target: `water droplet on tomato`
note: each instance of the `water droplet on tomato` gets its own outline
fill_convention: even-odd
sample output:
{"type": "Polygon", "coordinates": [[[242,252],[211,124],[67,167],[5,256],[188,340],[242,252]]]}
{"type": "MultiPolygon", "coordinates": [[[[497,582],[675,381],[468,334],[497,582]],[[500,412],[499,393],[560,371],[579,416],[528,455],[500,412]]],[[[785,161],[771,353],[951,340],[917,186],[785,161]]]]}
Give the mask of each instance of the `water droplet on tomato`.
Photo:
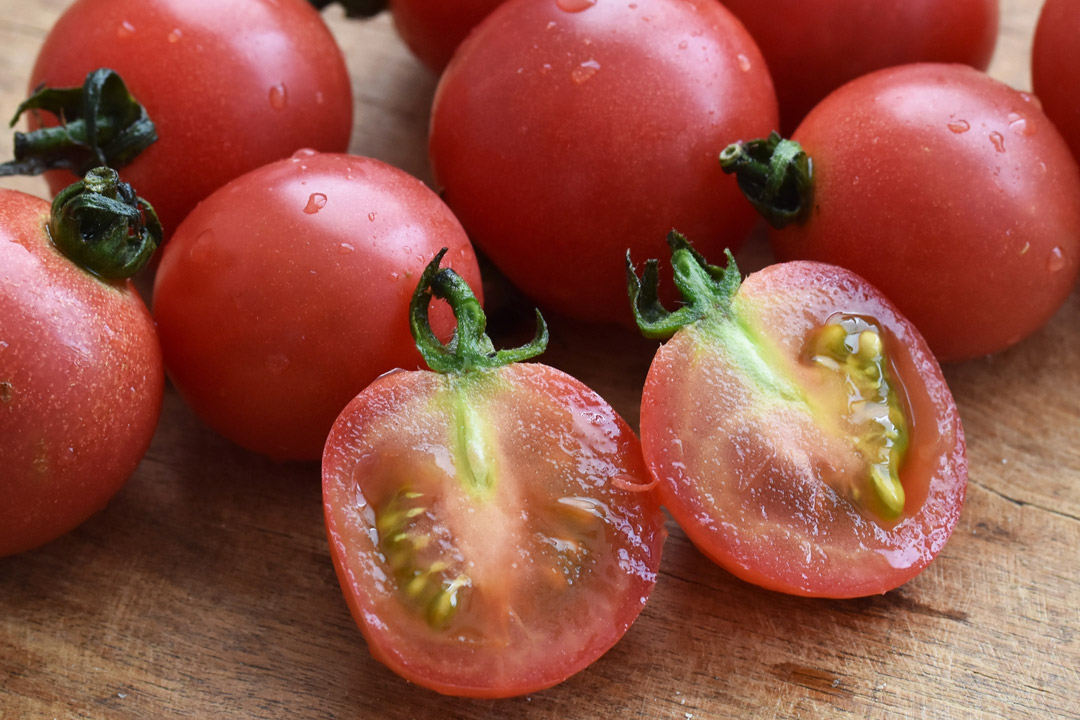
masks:
{"type": "Polygon", "coordinates": [[[320,211],[327,203],[327,196],[322,193],[312,193],[309,197],[306,205],[304,208],[304,212],[308,214],[314,214],[320,211]]]}
{"type": "Polygon", "coordinates": [[[133,35],[136,29],[134,25],[129,21],[123,20],[117,28],[117,37],[120,39],[125,39],[133,35]]]}
{"type": "Polygon", "coordinates": [[[960,120],[950,121],[947,125],[948,129],[954,133],[961,134],[970,130],[970,123],[962,119],[960,120]]]}
{"type": "Polygon", "coordinates": [[[372,211],[368,213],[368,217],[369,221],[373,222],[375,221],[377,216],[376,212],[372,211]]]}
{"type": "Polygon", "coordinates": [[[575,84],[579,84],[583,83],[595,75],[600,68],[600,64],[595,60],[591,59],[582,63],[571,71],[571,79],[575,84]]]}
{"type": "Polygon", "coordinates": [[[741,71],[748,72],[751,68],[751,63],[749,59],[745,54],[739,53],[736,57],[737,64],[741,71]]]}
{"type": "Polygon", "coordinates": [[[574,13],[583,11],[595,5],[597,0],[556,0],[556,3],[559,8],[564,11],[574,13]]]}
{"type": "Polygon", "coordinates": [[[287,88],[283,82],[273,86],[269,90],[269,101],[272,108],[276,110],[284,110],[288,105],[287,88]]]}
{"type": "Polygon", "coordinates": [[[339,254],[345,255],[353,253],[355,249],[351,244],[347,243],[340,243],[338,250],[339,254]]]}
{"type": "Polygon", "coordinates": [[[546,28],[549,31],[557,27],[557,23],[556,22],[552,20],[547,23],[546,28]]]}
{"type": "Polygon", "coordinates": [[[1023,136],[1031,136],[1034,132],[1034,127],[1027,122],[1027,118],[1021,114],[1013,112],[1008,117],[1009,127],[1011,131],[1023,136]]]}
{"type": "Polygon", "coordinates": [[[287,356],[282,353],[273,353],[267,356],[265,363],[267,370],[272,373],[279,374],[285,371],[288,367],[290,362],[287,356]]]}
{"type": "Polygon", "coordinates": [[[297,150],[292,154],[291,159],[298,162],[303,159],[310,158],[318,154],[318,151],[311,148],[302,148],[297,150]]]}
{"type": "Polygon", "coordinates": [[[182,38],[182,30],[178,28],[174,28],[167,36],[167,41],[172,44],[178,43],[182,38]]]}
{"type": "Polygon", "coordinates": [[[198,234],[188,251],[189,260],[194,263],[200,264],[206,261],[209,256],[215,240],[213,229],[206,229],[198,234]]]}
{"type": "Polygon", "coordinates": [[[684,40],[683,40],[679,42],[678,47],[681,51],[687,49],[688,45],[688,41],[684,40]]]}
{"type": "Polygon", "coordinates": [[[995,149],[998,152],[1004,153],[1006,151],[1004,138],[1002,134],[996,131],[990,133],[989,138],[995,149]]]}
{"type": "Polygon", "coordinates": [[[1059,272],[1064,269],[1067,263],[1065,253],[1061,247],[1055,247],[1051,250],[1047,264],[1047,269],[1052,273],[1059,272]]]}

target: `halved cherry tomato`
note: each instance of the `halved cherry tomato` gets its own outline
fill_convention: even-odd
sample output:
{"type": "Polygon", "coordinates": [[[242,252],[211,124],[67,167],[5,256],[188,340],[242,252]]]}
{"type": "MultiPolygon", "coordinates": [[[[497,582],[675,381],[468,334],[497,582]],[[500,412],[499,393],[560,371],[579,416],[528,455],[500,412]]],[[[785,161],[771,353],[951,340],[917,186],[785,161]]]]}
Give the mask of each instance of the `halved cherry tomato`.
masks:
{"type": "Polygon", "coordinates": [[[413,301],[413,327],[429,365],[441,371],[397,372],[382,376],[347,406],[331,430],[323,459],[323,491],[330,548],[346,600],[375,657],[411,681],[446,694],[493,697],[523,694],[556,684],[594,661],[620,638],[640,612],[655,582],[665,535],[664,518],[651,488],[636,436],[604,400],[570,376],[540,363],[509,363],[541,352],[546,341],[546,329],[525,349],[495,353],[484,331],[484,317],[466,285],[451,271],[438,269],[441,254],[428,266],[413,301]],[[451,352],[434,341],[423,317],[432,294],[450,300],[460,323],[451,352]]]}
{"type": "Polygon", "coordinates": [[[775,590],[807,596],[852,597],[884,592],[913,578],[940,552],[958,519],[966,488],[967,468],[964,437],[958,411],[938,366],[916,329],[870,284],[847,270],[817,262],[792,262],[769,266],[742,281],[732,259],[726,269],[710,266],[676,233],[671,238],[677,284],[689,303],[670,315],[655,302],[656,265],[647,267],[644,289],[630,272],[641,327],[655,336],[675,335],[656,353],[644,386],[640,421],[644,456],[666,506],[691,539],[710,558],[744,580],[775,590]]]}

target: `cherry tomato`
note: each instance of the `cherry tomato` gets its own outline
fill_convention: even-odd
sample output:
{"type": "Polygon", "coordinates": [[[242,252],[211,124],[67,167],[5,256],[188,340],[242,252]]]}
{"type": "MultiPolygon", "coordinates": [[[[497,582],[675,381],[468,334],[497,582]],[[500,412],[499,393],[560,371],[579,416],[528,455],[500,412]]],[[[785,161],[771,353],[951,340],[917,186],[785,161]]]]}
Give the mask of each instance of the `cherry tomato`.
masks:
{"type": "Polygon", "coordinates": [[[497,8],[464,42],[439,83],[431,119],[430,154],[436,181],[474,242],[512,282],[543,307],[589,321],[630,323],[620,257],[628,246],[642,254],[658,254],[663,236],[674,224],[695,234],[708,249],[739,246],[753,222],[734,185],[718,168],[716,157],[728,142],[774,129],[776,121],[775,97],[761,54],[740,24],[714,0],[512,0],[497,8]]]}
{"type": "MultiPolygon", "coordinates": [[[[453,265],[474,284],[480,281],[472,246],[449,209],[421,181],[379,161],[347,155],[299,151],[294,157],[265,166],[233,181],[202,202],[176,232],[163,253],[154,286],[154,308],[168,373],[182,396],[211,427],[246,448],[281,459],[318,459],[333,420],[352,397],[380,374],[396,367],[415,368],[422,362],[407,329],[407,309],[415,280],[429,259],[442,247],[449,247],[453,265]]],[[[452,328],[450,311],[442,306],[435,321],[440,331],[452,328]]]]}
{"type": "Polygon", "coordinates": [[[505,0],[445,0],[439,3],[428,0],[390,0],[390,6],[395,26],[409,49],[430,69],[437,74],[442,72],[456,49],[473,28],[505,0]]]}
{"type": "Polygon", "coordinates": [[[849,83],[829,96],[810,113],[792,136],[812,160],[811,193],[798,220],[771,233],[771,243],[779,260],[808,259],[846,266],[878,287],[914,322],[941,361],[962,360],[1004,349],[1042,326],[1064,301],[1074,285],[1080,265],[1080,173],[1063,140],[1030,95],[1016,91],[965,65],[919,64],[881,70],[849,83]]]}
{"type": "Polygon", "coordinates": [[[1032,60],[1032,79],[1034,92],[1041,101],[1043,109],[1062,134],[1069,145],[1075,158],[1080,159],[1080,103],[1076,102],[1080,90],[1080,48],[1075,41],[1080,29],[1080,4],[1070,0],[1047,0],[1042,9],[1034,36],[1032,60]]]}
{"type": "Polygon", "coordinates": [[[853,597],[885,592],[913,578],[939,553],[957,522],[965,492],[967,469],[964,435],[957,409],[939,367],[916,329],[869,283],[843,268],[805,261],[771,265],[741,281],[732,261],[725,270],[708,266],[678,236],[672,238],[677,281],[698,291],[684,293],[689,304],[670,316],[654,309],[641,323],[653,335],[675,335],[657,351],[644,386],[640,419],[643,454],[669,512],[704,553],[737,576],[767,588],[806,596],[853,597]]]}
{"type": "Polygon", "coordinates": [[[49,239],[57,231],[47,201],[12,190],[0,190],[0,438],[0,557],[39,546],[71,530],[102,508],[134,472],[153,436],[161,408],[164,379],[160,349],[149,313],[129,281],[98,278],[63,255],[49,239]]]}
{"type": "Polygon", "coordinates": [[[344,595],[373,655],[408,680],[446,694],[487,697],[525,694],[556,684],[594,661],[622,636],[641,610],[656,580],[665,533],[664,517],[651,487],[635,434],[604,400],[572,377],[540,363],[504,364],[543,351],[546,330],[525,350],[492,352],[482,316],[466,287],[447,270],[438,270],[438,256],[420,281],[413,318],[433,294],[450,299],[460,322],[453,355],[442,348],[424,355],[438,371],[395,372],[382,376],[347,405],[332,429],[323,458],[323,492],[329,543],[344,595]]]}
{"type": "MultiPolygon", "coordinates": [[[[159,139],[120,172],[123,177],[155,206],[168,233],[172,232],[197,202],[232,178],[305,147],[343,152],[348,146],[352,117],[351,89],[343,56],[319,14],[303,0],[78,0],[65,11],[48,34],[31,75],[31,89],[42,82],[52,87],[80,86],[88,72],[104,66],[117,71],[156,125],[159,139]]],[[[48,181],[54,193],[72,181],[70,173],[52,171],[48,181]]]]}
{"type": "Polygon", "coordinates": [[[783,128],[789,133],[815,104],[843,83],[880,68],[916,62],[958,62],[986,70],[997,40],[999,15],[998,0],[896,0],[868,3],[863,0],[724,0],[723,4],[743,22],[763,52],[776,86],[783,128]]]}

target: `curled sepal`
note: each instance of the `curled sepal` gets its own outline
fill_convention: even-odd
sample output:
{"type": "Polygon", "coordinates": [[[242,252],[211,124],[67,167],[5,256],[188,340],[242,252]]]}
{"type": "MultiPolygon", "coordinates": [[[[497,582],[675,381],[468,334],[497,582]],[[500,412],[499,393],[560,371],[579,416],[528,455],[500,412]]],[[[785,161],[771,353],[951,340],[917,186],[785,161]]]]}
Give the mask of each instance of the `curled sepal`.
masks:
{"type": "Polygon", "coordinates": [[[801,222],[807,217],[813,202],[812,161],[799,143],[783,138],[774,131],[767,138],[731,144],[720,153],[719,161],[724,173],[734,174],[741,190],[758,212],[775,228],[781,228],[793,222],[801,222]]]}
{"type": "Polygon", "coordinates": [[[447,249],[443,248],[425,268],[410,304],[410,325],[419,350],[425,361],[433,371],[445,373],[461,373],[477,368],[493,368],[533,358],[545,351],[548,341],[548,329],[541,315],[537,310],[537,330],[534,339],[521,347],[496,351],[490,337],[485,333],[486,315],[468,284],[450,268],[439,268],[447,249]],[[444,344],[435,336],[429,321],[428,309],[432,297],[446,300],[450,305],[458,325],[449,343],[444,344]]]}
{"type": "Polygon", "coordinates": [[[346,17],[355,18],[365,18],[372,17],[385,10],[388,6],[388,0],[309,0],[309,3],[318,10],[321,10],[328,6],[337,2],[341,4],[344,8],[346,17]]]}
{"type": "Polygon", "coordinates": [[[14,160],[0,165],[0,175],[36,175],[48,170],[65,169],[81,176],[98,166],[123,167],[158,139],[156,129],[145,110],[131,94],[120,76],[112,70],[103,68],[90,72],[81,87],[55,89],[41,86],[17,108],[12,127],[26,111],[46,111],[56,116],[61,124],[55,127],[44,127],[28,133],[16,132],[14,140],[14,160]]]}
{"type": "Polygon", "coordinates": [[[112,279],[131,277],[148,262],[160,244],[163,236],[162,227],[151,205],[137,196],[130,185],[121,181],[116,171],[106,167],[90,170],[83,180],[69,186],[56,195],[53,201],[49,229],[52,241],[66,256],[85,269],[101,277],[112,279]]]}
{"type": "Polygon", "coordinates": [[[741,276],[731,252],[725,249],[727,264],[723,267],[709,264],[681,233],[671,230],[666,239],[672,252],[671,259],[675,284],[686,304],[673,312],[665,309],[659,299],[658,292],[659,279],[656,259],[649,259],[639,281],[628,250],[626,258],[627,287],[635,319],[642,333],[647,337],[657,339],[668,338],[681,328],[703,318],[709,313],[726,310],[741,284],[741,276]]]}

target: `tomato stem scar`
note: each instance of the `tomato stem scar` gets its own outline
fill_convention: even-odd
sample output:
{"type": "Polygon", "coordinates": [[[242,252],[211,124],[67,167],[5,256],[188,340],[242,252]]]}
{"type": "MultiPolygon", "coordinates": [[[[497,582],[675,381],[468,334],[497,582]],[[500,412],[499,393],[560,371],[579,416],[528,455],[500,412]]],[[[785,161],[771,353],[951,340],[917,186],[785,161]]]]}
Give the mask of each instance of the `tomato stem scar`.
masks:
{"type": "Polygon", "coordinates": [[[798,143],[781,137],[774,131],[767,138],[731,144],[720,153],[719,160],[722,170],[728,174],[735,174],[738,185],[755,209],[775,228],[782,228],[789,224],[802,222],[808,214],[813,202],[813,173],[812,160],[798,143]]]}

